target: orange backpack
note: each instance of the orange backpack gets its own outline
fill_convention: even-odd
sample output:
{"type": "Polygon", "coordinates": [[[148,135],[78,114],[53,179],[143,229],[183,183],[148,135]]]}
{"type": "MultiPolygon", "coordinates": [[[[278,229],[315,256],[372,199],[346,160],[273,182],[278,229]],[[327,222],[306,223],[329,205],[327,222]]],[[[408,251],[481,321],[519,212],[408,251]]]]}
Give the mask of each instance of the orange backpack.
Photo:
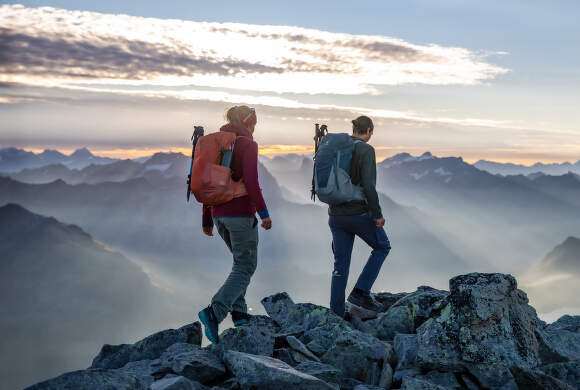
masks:
{"type": "Polygon", "coordinates": [[[247,191],[243,180],[235,181],[232,178],[232,172],[229,166],[230,162],[223,161],[225,153],[232,155],[236,139],[236,134],[228,132],[216,132],[199,138],[195,147],[195,151],[191,175],[190,188],[198,202],[202,203],[209,206],[214,206],[229,202],[234,198],[241,197],[247,195],[247,191]]]}

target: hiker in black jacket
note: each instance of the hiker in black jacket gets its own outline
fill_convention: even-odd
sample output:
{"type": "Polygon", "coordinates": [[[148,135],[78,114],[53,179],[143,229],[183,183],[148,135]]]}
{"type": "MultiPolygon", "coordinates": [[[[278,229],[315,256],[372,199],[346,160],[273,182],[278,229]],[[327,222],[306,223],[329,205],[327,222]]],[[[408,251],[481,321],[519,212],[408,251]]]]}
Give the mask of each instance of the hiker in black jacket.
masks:
{"type": "Polygon", "coordinates": [[[370,291],[391,248],[389,240],[384,230],[385,220],[382,214],[376,189],[376,162],[374,148],[367,143],[373,135],[374,126],[372,120],[364,115],[354,120],[352,137],[365,142],[356,142],[351,161],[350,174],[352,183],[362,187],[366,201],[355,200],[337,205],[329,205],[329,224],[333,238],[334,266],[331,285],[331,309],[342,318],[345,314],[345,291],[347,283],[355,235],[359,237],[369,245],[373,250],[353,290],[347,300],[353,304],[372,311],[378,311],[379,307],[370,295],[370,291]]]}

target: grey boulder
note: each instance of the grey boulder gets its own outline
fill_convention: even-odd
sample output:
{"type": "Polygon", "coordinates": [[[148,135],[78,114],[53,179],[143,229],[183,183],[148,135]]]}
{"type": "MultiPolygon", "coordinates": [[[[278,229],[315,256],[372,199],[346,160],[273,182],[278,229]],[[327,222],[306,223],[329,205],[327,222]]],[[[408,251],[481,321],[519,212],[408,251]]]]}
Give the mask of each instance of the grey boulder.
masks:
{"type": "Polygon", "coordinates": [[[339,383],[342,379],[342,373],[336,368],[330,365],[322,363],[311,361],[307,361],[309,362],[304,362],[296,366],[295,369],[306,374],[316,377],[326,382],[335,383],[339,383]]]}
{"type": "Polygon", "coordinates": [[[176,376],[164,378],[151,384],[150,390],[203,390],[207,389],[206,387],[197,382],[193,382],[190,380],[182,376],[176,376]]]}
{"type": "Polygon", "coordinates": [[[372,329],[371,333],[378,338],[382,340],[393,340],[396,334],[401,333],[410,333],[414,332],[414,315],[412,306],[403,305],[403,306],[392,307],[386,312],[381,314],[377,319],[371,320],[366,322],[372,329]]]}
{"type": "Polygon", "coordinates": [[[573,316],[565,315],[553,323],[544,327],[539,326],[536,330],[536,334],[540,343],[540,356],[543,364],[567,361],[580,360],[580,316],[573,316]]]}
{"type": "Polygon", "coordinates": [[[519,367],[512,367],[511,371],[519,388],[529,390],[574,390],[575,388],[562,381],[537,370],[535,371],[519,367]]]}
{"type": "Polygon", "coordinates": [[[538,368],[543,372],[551,376],[561,380],[576,388],[580,388],[580,361],[574,361],[572,362],[567,362],[555,363],[543,366],[538,368]]]}
{"type": "Polygon", "coordinates": [[[205,383],[212,381],[222,376],[226,373],[226,369],[224,365],[217,355],[207,349],[203,349],[196,345],[181,343],[176,343],[167,349],[160,358],[160,367],[158,372],[173,373],[187,378],[194,381],[205,383]]]}
{"type": "Polygon", "coordinates": [[[310,390],[334,390],[334,387],[315,377],[301,372],[293,368],[289,365],[279,360],[269,357],[249,354],[233,351],[225,351],[224,356],[225,362],[228,368],[237,378],[242,389],[247,390],[283,390],[292,388],[310,390]]]}
{"type": "Polygon", "coordinates": [[[450,293],[444,306],[436,316],[428,320],[417,329],[418,340],[417,363],[424,370],[459,371],[469,370],[480,382],[484,387],[497,388],[508,386],[516,388],[509,370],[510,366],[535,367],[539,362],[538,343],[534,333],[539,321],[535,311],[528,303],[527,297],[523,291],[517,289],[516,280],[510,275],[473,273],[455,277],[450,280],[450,293]]]}
{"type": "Polygon", "coordinates": [[[129,344],[113,345],[105,344],[98,355],[94,358],[90,368],[119,368],[132,361],[136,361],[159,358],[166,349],[173,344],[178,343],[188,343],[200,346],[202,337],[200,322],[196,322],[184,326],[176,330],[170,329],[159,332],[149,336],[133,344],[129,344]]]}
{"type": "Polygon", "coordinates": [[[369,334],[363,333],[352,328],[350,331],[342,332],[332,343],[330,347],[325,354],[321,357],[321,361],[337,368],[343,373],[343,376],[359,380],[366,383],[374,376],[373,372],[376,372],[377,378],[380,374],[379,369],[385,360],[389,355],[389,350],[392,355],[392,347],[369,334]]]}
{"type": "Polygon", "coordinates": [[[412,332],[430,317],[433,310],[438,310],[441,306],[441,302],[449,295],[449,291],[440,290],[427,286],[420,286],[416,291],[405,296],[400,299],[391,306],[391,309],[398,307],[407,307],[410,309],[413,320],[413,327],[412,332]]]}
{"type": "Polygon", "coordinates": [[[29,387],[25,390],[76,390],[80,389],[87,390],[125,390],[129,389],[134,390],[147,390],[151,382],[148,380],[143,380],[129,373],[114,369],[86,369],[67,373],[52,379],[44,381],[29,387]]]}
{"type": "Polygon", "coordinates": [[[450,390],[453,388],[443,386],[430,382],[426,380],[412,377],[405,377],[402,382],[401,390],[450,390]]]}
{"type": "Polygon", "coordinates": [[[272,319],[266,316],[252,316],[249,322],[245,325],[225,330],[220,337],[220,345],[225,349],[259,355],[269,356],[273,356],[275,336],[277,331],[277,327],[272,319]]]}

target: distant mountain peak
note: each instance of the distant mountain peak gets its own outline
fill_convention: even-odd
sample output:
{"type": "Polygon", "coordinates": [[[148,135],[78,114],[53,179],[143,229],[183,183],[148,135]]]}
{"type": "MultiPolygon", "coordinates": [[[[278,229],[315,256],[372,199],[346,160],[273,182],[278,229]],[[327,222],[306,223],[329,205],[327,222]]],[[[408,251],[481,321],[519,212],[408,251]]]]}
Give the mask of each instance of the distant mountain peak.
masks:
{"type": "Polygon", "coordinates": [[[5,216],[20,215],[33,215],[33,213],[28,210],[20,205],[15,203],[9,203],[2,206],[0,208],[0,218],[4,218],[5,216]]]}
{"type": "Polygon", "coordinates": [[[565,241],[554,248],[544,259],[539,267],[544,272],[572,272],[580,275],[580,239],[570,235],[565,241]]]}
{"type": "Polygon", "coordinates": [[[83,158],[88,157],[94,157],[94,155],[90,152],[88,148],[84,147],[76,150],[71,154],[71,157],[83,158]]]}
{"type": "Polygon", "coordinates": [[[574,237],[575,236],[570,236],[560,245],[565,246],[569,246],[573,245],[578,247],[579,249],[580,247],[580,238],[574,237]]]}

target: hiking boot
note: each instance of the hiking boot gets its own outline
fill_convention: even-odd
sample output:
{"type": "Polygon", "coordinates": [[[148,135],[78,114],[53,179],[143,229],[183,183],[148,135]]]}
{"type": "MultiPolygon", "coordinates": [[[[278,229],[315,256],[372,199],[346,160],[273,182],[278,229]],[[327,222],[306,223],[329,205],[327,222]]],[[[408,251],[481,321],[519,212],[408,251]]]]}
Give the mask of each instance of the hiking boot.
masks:
{"type": "Polygon", "coordinates": [[[252,316],[247,313],[242,312],[238,311],[231,311],[231,316],[234,326],[237,327],[247,324],[250,320],[252,316]]]}
{"type": "Polygon", "coordinates": [[[215,344],[219,343],[219,335],[218,331],[219,323],[211,306],[211,305],[198,313],[199,318],[205,329],[205,335],[211,342],[215,344]]]}
{"type": "Polygon", "coordinates": [[[381,307],[372,297],[369,292],[366,292],[355,287],[348,298],[348,302],[352,304],[374,312],[378,312],[381,307]]]}

